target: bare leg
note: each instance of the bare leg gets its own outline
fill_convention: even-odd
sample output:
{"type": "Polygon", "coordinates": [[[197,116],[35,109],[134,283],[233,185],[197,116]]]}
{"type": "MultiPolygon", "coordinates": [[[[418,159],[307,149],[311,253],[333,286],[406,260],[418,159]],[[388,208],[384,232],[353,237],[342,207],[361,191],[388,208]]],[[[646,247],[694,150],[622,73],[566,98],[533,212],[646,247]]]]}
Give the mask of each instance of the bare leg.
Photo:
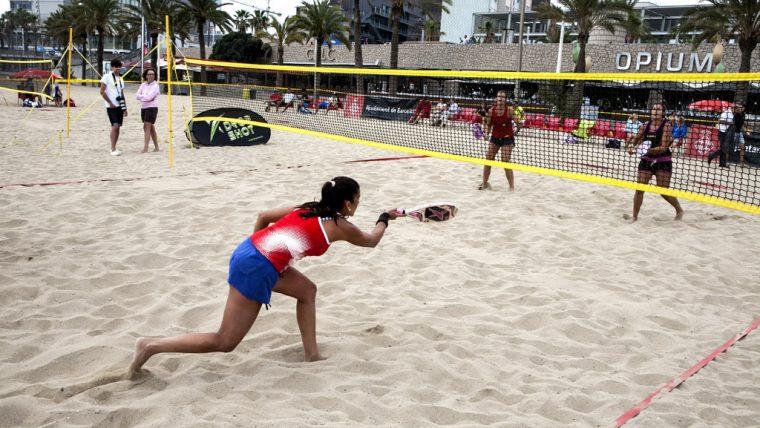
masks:
{"type": "Polygon", "coordinates": [[[140,338],[136,343],[135,355],[128,372],[130,378],[138,373],[151,356],[161,353],[170,352],[193,353],[224,352],[231,352],[242,340],[253,324],[261,308],[261,304],[247,299],[230,285],[229,293],[221,324],[218,331],[214,333],[196,333],[164,338],[140,338]]]}
{"type": "MultiPolygon", "coordinates": [[[[643,202],[644,195],[644,191],[636,190],[635,192],[633,204],[633,215],[631,220],[634,222],[637,221],[641,206],[643,202]]],[[[640,170],[638,173],[638,182],[644,184],[648,184],[652,176],[652,172],[648,171],[644,171],[640,170]]]]}
{"type": "Polygon", "coordinates": [[[144,134],[144,147],[141,153],[147,153],[148,151],[150,141],[151,137],[151,130],[150,132],[151,124],[149,123],[145,123],[143,124],[144,134]]]}
{"type": "MultiPolygon", "coordinates": [[[[683,216],[683,211],[677,198],[673,197],[674,196],[661,195],[667,202],[673,206],[676,212],[675,220],[681,220],[683,216]]],[[[659,171],[655,173],[656,177],[656,181],[658,186],[668,188],[671,176],[670,172],[663,171],[659,171]]]]}
{"type": "MultiPolygon", "coordinates": [[[[510,162],[511,158],[511,153],[515,145],[507,145],[502,148],[501,155],[502,161],[506,163],[510,162]]],[[[509,191],[514,191],[514,178],[513,169],[505,169],[505,173],[508,181],[509,187],[509,191]]]]}
{"type": "Polygon", "coordinates": [[[297,298],[296,311],[296,315],[304,349],[304,360],[308,362],[325,359],[319,353],[316,338],[316,298],[317,288],[315,284],[304,275],[294,268],[288,268],[282,275],[280,279],[276,284],[273,291],[292,297],[297,298]]]}
{"type": "Polygon", "coordinates": [[[120,132],[120,126],[118,125],[113,125],[111,128],[110,135],[111,151],[115,151],[120,132]]]}
{"type": "MultiPolygon", "coordinates": [[[[495,157],[500,147],[497,145],[489,142],[489,148],[485,158],[488,160],[495,160],[495,157]]],[[[483,171],[481,189],[485,189],[489,179],[490,178],[491,166],[485,165],[483,171]]]]}
{"type": "Polygon", "coordinates": [[[152,139],[154,143],[154,152],[160,151],[159,150],[159,148],[157,134],[154,124],[150,124],[150,132],[152,139]]]}

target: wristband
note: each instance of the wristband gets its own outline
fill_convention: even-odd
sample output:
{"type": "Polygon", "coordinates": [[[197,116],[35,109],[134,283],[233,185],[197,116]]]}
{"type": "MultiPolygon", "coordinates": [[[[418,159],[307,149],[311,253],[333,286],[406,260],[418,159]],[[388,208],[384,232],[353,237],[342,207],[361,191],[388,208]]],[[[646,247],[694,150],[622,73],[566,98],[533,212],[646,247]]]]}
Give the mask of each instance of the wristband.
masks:
{"type": "Polygon", "coordinates": [[[390,218],[390,216],[387,212],[383,212],[378,218],[376,224],[381,222],[385,224],[385,225],[387,228],[389,224],[388,222],[390,218]]]}

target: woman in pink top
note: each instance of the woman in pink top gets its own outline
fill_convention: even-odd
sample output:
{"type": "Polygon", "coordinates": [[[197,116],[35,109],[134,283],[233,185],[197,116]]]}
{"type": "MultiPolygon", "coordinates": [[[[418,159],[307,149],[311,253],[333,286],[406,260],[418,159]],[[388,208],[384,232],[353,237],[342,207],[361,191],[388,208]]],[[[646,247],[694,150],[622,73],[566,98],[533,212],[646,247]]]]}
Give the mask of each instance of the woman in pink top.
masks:
{"type": "Polygon", "coordinates": [[[343,240],[360,247],[375,247],[382,238],[390,220],[400,215],[396,209],[383,212],[370,232],[364,232],[347,220],[356,212],[360,198],[359,183],[348,177],[336,177],[322,185],[320,201],[264,211],[259,214],[252,235],[246,237],[231,256],[228,276],[229,292],[220,327],[216,332],[186,334],[174,337],[156,338],[141,338],[137,340],[134,359],[129,369],[129,376],[133,378],[140,374],[142,366],[155,354],[170,352],[190,353],[231,352],[240,343],[255,321],[262,305],[269,306],[272,291],[296,298],[296,317],[302,340],[305,361],[321,360],[316,341],[316,285],[293,266],[296,261],[306,256],[318,256],[324,254],[332,243],[343,240]]]}
{"type": "Polygon", "coordinates": [[[139,88],[136,95],[137,100],[141,102],[141,118],[143,123],[144,135],[144,147],[141,153],[148,152],[149,144],[152,137],[155,146],[154,151],[159,151],[155,126],[155,122],[157,117],[158,107],[157,98],[159,94],[159,85],[156,81],[156,72],[152,69],[146,69],[143,73],[143,82],[139,88]]]}

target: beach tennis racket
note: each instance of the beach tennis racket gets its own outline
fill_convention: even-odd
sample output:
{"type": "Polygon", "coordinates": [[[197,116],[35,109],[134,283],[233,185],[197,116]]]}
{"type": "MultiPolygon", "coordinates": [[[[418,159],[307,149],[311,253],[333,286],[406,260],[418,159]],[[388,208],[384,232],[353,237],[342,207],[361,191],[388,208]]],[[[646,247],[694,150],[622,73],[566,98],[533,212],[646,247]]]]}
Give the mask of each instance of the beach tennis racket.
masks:
{"type": "Polygon", "coordinates": [[[450,220],[451,218],[455,217],[459,209],[450,203],[431,203],[408,209],[402,209],[398,210],[400,216],[410,217],[416,219],[421,222],[426,222],[433,221],[438,222],[450,220]]]}

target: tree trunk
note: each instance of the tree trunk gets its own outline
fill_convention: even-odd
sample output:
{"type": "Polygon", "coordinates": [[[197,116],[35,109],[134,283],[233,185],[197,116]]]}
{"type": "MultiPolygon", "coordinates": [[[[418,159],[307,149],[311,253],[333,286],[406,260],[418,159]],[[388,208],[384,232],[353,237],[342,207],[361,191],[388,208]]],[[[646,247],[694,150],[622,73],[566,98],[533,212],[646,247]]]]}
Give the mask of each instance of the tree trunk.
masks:
{"type": "MultiPolygon", "coordinates": [[[[282,66],[284,62],[284,47],[281,40],[277,47],[277,65],[282,66]]],[[[276,81],[275,85],[278,87],[282,87],[283,83],[283,74],[280,70],[276,74],[276,81]]]]}
{"type": "MultiPolygon", "coordinates": [[[[82,74],[81,78],[86,80],[87,76],[86,74],[87,68],[87,64],[83,57],[81,66],[82,74]]],[[[87,52],[87,37],[85,36],[82,43],[82,56],[85,56],[87,52]]],[[[87,82],[82,82],[81,85],[83,86],[87,86],[87,82]]]]}
{"type": "MultiPolygon", "coordinates": [[[[315,51],[316,59],[316,67],[321,67],[322,41],[323,43],[322,37],[316,39],[316,53],[315,51]]],[[[318,104],[318,96],[320,84],[321,77],[321,73],[316,72],[314,76],[314,102],[318,104]]]]}
{"type": "Polygon", "coordinates": [[[151,48],[156,50],[152,50],[150,59],[151,61],[151,66],[154,71],[158,71],[158,49],[155,48],[158,44],[158,33],[151,33],[150,38],[151,36],[151,48]]]}
{"type": "MultiPolygon", "coordinates": [[[[392,34],[391,41],[390,64],[390,69],[397,69],[398,67],[399,32],[399,25],[401,17],[403,13],[403,6],[392,6],[392,34]]],[[[398,78],[397,76],[389,76],[389,95],[394,96],[397,94],[398,78]]]]}
{"type": "MultiPolygon", "coordinates": [[[[757,42],[743,43],[740,42],[741,59],[738,72],[742,73],[746,73],[750,71],[752,51],[756,48],[757,42]]],[[[738,83],[734,103],[739,102],[746,105],[748,96],[749,86],[747,81],[740,81],[738,83]]]]}
{"type": "Polygon", "coordinates": [[[98,72],[103,71],[102,66],[104,59],[104,30],[101,26],[97,28],[98,33],[97,52],[97,62],[98,72]]]}
{"type": "MultiPolygon", "coordinates": [[[[574,83],[571,100],[569,100],[567,108],[569,114],[574,118],[580,118],[581,107],[583,104],[584,89],[585,85],[583,80],[577,80],[572,83],[574,83]]],[[[588,34],[581,33],[578,38],[579,48],[579,53],[578,60],[573,71],[576,73],[585,73],[585,60],[586,44],[588,40],[588,34]]]]}
{"type": "MultiPolygon", "coordinates": [[[[353,27],[354,39],[355,66],[360,68],[363,67],[363,62],[361,22],[361,13],[360,6],[361,0],[354,0],[353,4],[354,8],[354,23],[353,27]]],[[[356,76],[356,93],[363,94],[364,79],[362,75],[358,74],[356,76]]]]}
{"type": "MultiPolygon", "coordinates": [[[[201,60],[205,60],[206,56],[205,36],[204,31],[205,22],[200,20],[197,24],[197,29],[199,37],[200,54],[201,60]]],[[[207,74],[205,65],[201,65],[201,82],[205,84],[207,81],[207,74]]],[[[204,84],[201,88],[201,96],[205,96],[207,93],[207,88],[204,84]]]]}

